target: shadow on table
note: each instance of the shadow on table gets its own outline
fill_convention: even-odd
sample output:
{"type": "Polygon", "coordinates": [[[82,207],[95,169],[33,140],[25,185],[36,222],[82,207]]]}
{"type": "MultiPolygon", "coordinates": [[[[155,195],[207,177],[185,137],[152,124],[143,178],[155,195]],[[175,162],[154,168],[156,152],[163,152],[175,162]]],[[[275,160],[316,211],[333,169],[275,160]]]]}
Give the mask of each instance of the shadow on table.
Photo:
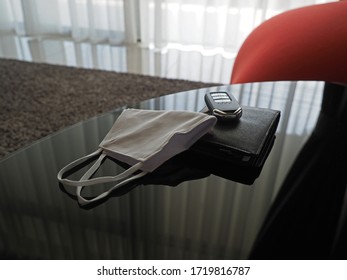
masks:
{"type": "MultiPolygon", "coordinates": [[[[230,180],[247,185],[253,184],[256,178],[258,178],[263,166],[253,167],[238,166],[221,159],[219,161],[188,151],[180,154],[170,159],[153,172],[139,179],[132,181],[125,185],[116,189],[108,196],[95,202],[84,205],[80,205],[81,208],[86,209],[91,209],[103,203],[112,197],[119,197],[126,194],[135,188],[140,186],[153,185],[161,185],[175,187],[186,181],[196,180],[207,177],[211,175],[215,175],[230,180]]],[[[63,175],[66,177],[93,162],[96,158],[92,158],[63,175]]],[[[77,201],[77,196],[69,191],[67,189],[63,184],[59,183],[59,188],[71,198],[77,201]]],[[[107,159],[124,168],[127,169],[129,166],[112,158],[107,157],[107,159]]],[[[94,196],[86,197],[88,199],[92,199],[94,196]]]]}

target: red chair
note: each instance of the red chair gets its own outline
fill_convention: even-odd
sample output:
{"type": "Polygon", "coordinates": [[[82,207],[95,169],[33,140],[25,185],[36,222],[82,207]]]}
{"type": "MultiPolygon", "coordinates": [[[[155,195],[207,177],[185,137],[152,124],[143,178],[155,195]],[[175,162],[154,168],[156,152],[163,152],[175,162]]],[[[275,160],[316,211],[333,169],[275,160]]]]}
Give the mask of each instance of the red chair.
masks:
{"type": "Polygon", "coordinates": [[[341,214],[344,204],[347,182],[347,18],[347,1],[303,7],[289,11],[276,16],[262,24],[252,32],[241,47],[236,58],[231,78],[231,84],[267,81],[285,81],[310,80],[325,81],[321,111],[315,128],[290,170],[265,220],[252,250],[251,258],[260,259],[308,259],[347,258],[347,226],[341,214]]]}
{"type": "Polygon", "coordinates": [[[295,9],[281,14],[266,21],[253,31],[241,46],[235,61],[231,79],[231,84],[240,83],[266,81],[301,80],[315,80],[332,82],[347,83],[347,0],[295,9]]]}

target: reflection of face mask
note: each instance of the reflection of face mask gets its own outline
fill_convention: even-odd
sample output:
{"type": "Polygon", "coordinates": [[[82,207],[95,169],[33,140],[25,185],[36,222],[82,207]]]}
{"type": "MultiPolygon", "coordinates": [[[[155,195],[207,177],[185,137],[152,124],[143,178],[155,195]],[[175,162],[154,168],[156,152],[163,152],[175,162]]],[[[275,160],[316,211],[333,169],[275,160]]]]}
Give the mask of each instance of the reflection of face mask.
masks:
{"type": "Polygon", "coordinates": [[[79,203],[83,205],[100,199],[105,197],[113,190],[127,183],[132,180],[139,178],[153,171],[169,159],[178,154],[190,148],[195,142],[212,129],[216,122],[216,118],[202,113],[183,111],[160,111],[132,109],[128,109],[123,111],[116,121],[111,129],[99,146],[99,149],[95,152],[71,163],[58,172],[58,180],[65,185],[77,187],[76,193],[78,198],[79,203]],[[90,178],[100,166],[103,160],[107,156],[108,156],[132,166],[119,175],[94,178],[90,178]],[[83,175],[79,181],[75,181],[63,178],[63,174],[90,158],[100,154],[99,158],[89,170],[83,175]],[[83,187],[107,182],[119,182],[107,191],[88,201],[80,195],[83,187]],[[134,175],[137,170],[141,170],[141,172],[134,175]]]}

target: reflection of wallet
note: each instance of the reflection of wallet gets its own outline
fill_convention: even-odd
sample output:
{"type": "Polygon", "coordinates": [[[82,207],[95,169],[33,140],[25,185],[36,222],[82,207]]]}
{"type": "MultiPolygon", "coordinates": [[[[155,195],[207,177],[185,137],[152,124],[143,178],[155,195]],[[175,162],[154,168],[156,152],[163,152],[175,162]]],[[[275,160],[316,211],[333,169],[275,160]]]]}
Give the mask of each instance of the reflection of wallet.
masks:
{"type": "MultiPolygon", "coordinates": [[[[243,106],[243,114],[239,121],[233,122],[217,122],[212,132],[204,136],[196,143],[192,146],[191,151],[206,158],[216,161],[220,161],[242,167],[257,168],[262,168],[267,157],[273,145],[275,137],[275,133],[280,119],[280,112],[275,110],[243,106]]],[[[213,161],[209,163],[214,164],[213,161]]]]}

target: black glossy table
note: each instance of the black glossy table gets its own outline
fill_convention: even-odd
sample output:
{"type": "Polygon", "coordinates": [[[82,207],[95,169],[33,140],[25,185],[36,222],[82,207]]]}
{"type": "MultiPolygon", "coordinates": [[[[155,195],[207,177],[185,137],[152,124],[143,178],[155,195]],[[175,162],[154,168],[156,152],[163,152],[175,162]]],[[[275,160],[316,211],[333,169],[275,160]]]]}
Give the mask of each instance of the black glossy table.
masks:
{"type": "MultiPolygon", "coordinates": [[[[109,198],[103,202],[90,208],[81,208],[76,201],[72,190],[59,185],[56,177],[59,170],[73,160],[94,151],[111,127],[123,108],[121,108],[65,129],[15,153],[0,162],[0,249],[1,257],[7,259],[208,259],[248,259],[254,241],[278,189],[279,178],[274,178],[273,173],[279,170],[279,162],[287,161],[279,155],[284,142],[284,134],[276,141],[261,174],[252,185],[246,185],[194,168],[179,168],[175,170],[164,171],[163,175],[142,183],[118,190],[109,198]]],[[[204,106],[203,97],[207,89],[199,89],[175,94],[153,99],[131,106],[143,109],[171,109],[200,111],[204,106]]],[[[119,172],[123,169],[110,160],[100,170],[101,174],[119,172]]],[[[233,90],[236,96],[242,88],[235,86],[233,90]]],[[[289,84],[283,84],[280,88],[288,89],[289,84]]],[[[299,149],[301,145],[296,145],[295,150],[299,149]]]]}

